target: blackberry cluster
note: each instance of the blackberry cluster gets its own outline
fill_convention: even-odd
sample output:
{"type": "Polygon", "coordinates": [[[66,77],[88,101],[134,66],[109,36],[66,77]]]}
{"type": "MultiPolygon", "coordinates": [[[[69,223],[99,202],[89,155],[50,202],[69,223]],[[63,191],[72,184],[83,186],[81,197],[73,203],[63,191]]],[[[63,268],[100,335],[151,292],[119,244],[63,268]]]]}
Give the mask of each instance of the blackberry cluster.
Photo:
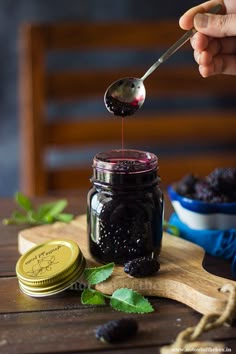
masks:
{"type": "Polygon", "coordinates": [[[135,335],[138,329],[138,325],[135,319],[129,318],[122,318],[124,319],[113,320],[106,323],[97,327],[96,332],[95,330],[95,335],[97,339],[103,342],[114,343],[132,336],[135,335]]]}
{"type": "Polygon", "coordinates": [[[107,262],[113,261],[117,264],[123,264],[128,260],[143,256],[146,254],[150,254],[152,247],[149,237],[151,225],[145,207],[140,202],[132,203],[126,200],[122,202],[123,200],[114,198],[114,199],[106,202],[100,213],[99,223],[96,228],[96,231],[99,235],[96,243],[91,242],[90,246],[93,254],[107,262]]]}
{"type": "Polygon", "coordinates": [[[204,178],[199,178],[190,174],[186,176],[178,182],[176,190],[180,194],[187,197],[198,200],[207,202],[214,203],[236,202],[236,168],[217,168],[204,178]]]}
{"type": "Polygon", "coordinates": [[[158,261],[150,256],[145,256],[143,257],[137,258],[127,262],[124,266],[124,271],[128,274],[134,277],[143,277],[152,275],[158,272],[159,268],[160,270],[160,265],[158,261]]]}

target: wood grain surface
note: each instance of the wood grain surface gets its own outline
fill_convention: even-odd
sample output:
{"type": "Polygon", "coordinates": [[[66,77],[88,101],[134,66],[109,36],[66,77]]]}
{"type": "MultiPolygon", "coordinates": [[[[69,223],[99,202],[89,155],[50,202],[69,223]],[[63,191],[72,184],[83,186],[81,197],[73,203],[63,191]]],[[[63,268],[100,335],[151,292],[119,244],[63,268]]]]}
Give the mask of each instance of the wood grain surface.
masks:
{"type": "MultiPolygon", "coordinates": [[[[150,297],[149,300],[156,311],[150,314],[126,314],[112,310],[109,304],[98,306],[81,304],[80,297],[80,292],[68,290],[54,296],[41,299],[29,297],[20,291],[15,272],[15,264],[19,257],[17,237],[23,226],[11,226],[7,227],[0,223],[0,349],[0,353],[9,354],[54,354],[85,353],[96,354],[100,353],[113,354],[119,353],[126,354],[141,354],[152,353],[159,354],[162,346],[173,342],[180,331],[198,323],[202,315],[180,302],[162,297],[150,297]],[[113,345],[99,342],[95,337],[94,330],[97,326],[113,319],[118,319],[124,317],[131,317],[137,320],[139,328],[138,335],[126,341],[117,343],[113,345]]],[[[232,327],[225,326],[206,333],[200,338],[204,340],[213,340],[223,342],[232,353],[236,353],[236,321],[232,327]]],[[[203,264],[204,268],[216,275],[231,279],[230,262],[218,257],[213,257],[206,253],[203,264]]],[[[87,190],[83,191],[78,191],[68,198],[68,206],[67,211],[77,215],[85,213],[87,190]]],[[[0,198],[0,218],[8,217],[15,207],[14,199],[6,199],[0,198]]],[[[166,197],[165,210],[166,219],[174,212],[168,199],[166,197]]],[[[40,203],[52,201],[52,196],[33,200],[35,207],[40,203]]]]}
{"type": "MultiPolygon", "coordinates": [[[[134,278],[129,276],[123,271],[123,267],[116,266],[112,276],[107,281],[96,285],[97,289],[105,293],[110,294],[118,288],[127,287],[137,291],[148,296],[156,296],[163,297],[179,301],[191,307],[202,314],[213,312],[221,313],[225,306],[227,299],[227,295],[220,292],[219,289],[226,283],[231,283],[236,285],[235,281],[229,280],[209,273],[203,269],[202,264],[205,252],[202,248],[194,244],[179,238],[164,233],[162,249],[160,260],[161,268],[158,274],[154,276],[142,278],[134,278]]],[[[86,229],[86,215],[81,215],[68,224],[60,223],[56,223],[52,225],[46,225],[20,231],[18,238],[18,247],[21,254],[38,244],[55,238],[72,239],[78,243],[83,253],[87,260],[87,266],[94,266],[99,264],[91,257],[88,249],[88,245],[86,229]]]]}

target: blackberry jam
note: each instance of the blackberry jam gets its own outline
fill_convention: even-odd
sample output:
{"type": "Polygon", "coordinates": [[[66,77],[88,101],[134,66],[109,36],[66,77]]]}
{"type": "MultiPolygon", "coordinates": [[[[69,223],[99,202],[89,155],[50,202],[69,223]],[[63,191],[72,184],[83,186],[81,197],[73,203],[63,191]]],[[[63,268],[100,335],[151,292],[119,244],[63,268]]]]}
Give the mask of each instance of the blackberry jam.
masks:
{"type": "Polygon", "coordinates": [[[92,180],[93,186],[88,193],[88,205],[87,210],[88,232],[90,252],[98,261],[103,263],[112,262],[123,265],[126,262],[135,258],[145,256],[158,256],[161,248],[163,212],[163,195],[158,185],[159,177],[157,173],[158,167],[158,159],[154,154],[147,152],[132,150],[111,150],[113,151],[98,153],[93,160],[93,175],[92,180]]]}

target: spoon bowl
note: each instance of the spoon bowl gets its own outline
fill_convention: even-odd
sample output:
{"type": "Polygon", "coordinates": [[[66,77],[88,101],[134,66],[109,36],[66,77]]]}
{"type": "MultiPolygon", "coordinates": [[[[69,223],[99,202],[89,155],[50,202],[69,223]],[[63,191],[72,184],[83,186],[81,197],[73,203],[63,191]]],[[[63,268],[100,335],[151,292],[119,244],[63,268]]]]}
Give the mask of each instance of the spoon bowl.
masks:
{"type": "Polygon", "coordinates": [[[146,92],[144,84],[142,79],[129,77],[131,78],[123,78],[116,81],[108,88],[105,94],[104,98],[105,104],[109,112],[115,115],[123,117],[131,115],[135,113],[143,105],[146,96],[146,92]]]}
{"type": "MultiPolygon", "coordinates": [[[[191,38],[196,31],[194,27],[188,31],[167,50],[146,72],[141,78],[137,78],[129,77],[120,79],[116,81],[110,85],[105,93],[104,98],[105,105],[108,111],[114,115],[124,117],[132,115],[140,108],[141,108],[145,100],[146,94],[145,86],[143,82],[159,65],[163,63],[180,48],[191,38]]],[[[210,9],[209,13],[218,13],[221,9],[223,5],[219,4],[210,9]]]]}

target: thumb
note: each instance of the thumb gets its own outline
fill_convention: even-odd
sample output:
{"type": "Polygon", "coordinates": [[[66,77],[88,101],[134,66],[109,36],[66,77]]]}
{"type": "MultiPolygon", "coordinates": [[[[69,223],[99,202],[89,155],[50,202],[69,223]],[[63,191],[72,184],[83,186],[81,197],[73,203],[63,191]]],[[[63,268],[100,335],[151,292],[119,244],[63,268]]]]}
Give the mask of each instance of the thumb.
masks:
{"type": "Polygon", "coordinates": [[[221,15],[205,14],[203,14],[199,13],[195,15],[194,20],[194,26],[196,30],[204,34],[214,37],[219,37],[236,36],[236,14],[221,15]]]}

